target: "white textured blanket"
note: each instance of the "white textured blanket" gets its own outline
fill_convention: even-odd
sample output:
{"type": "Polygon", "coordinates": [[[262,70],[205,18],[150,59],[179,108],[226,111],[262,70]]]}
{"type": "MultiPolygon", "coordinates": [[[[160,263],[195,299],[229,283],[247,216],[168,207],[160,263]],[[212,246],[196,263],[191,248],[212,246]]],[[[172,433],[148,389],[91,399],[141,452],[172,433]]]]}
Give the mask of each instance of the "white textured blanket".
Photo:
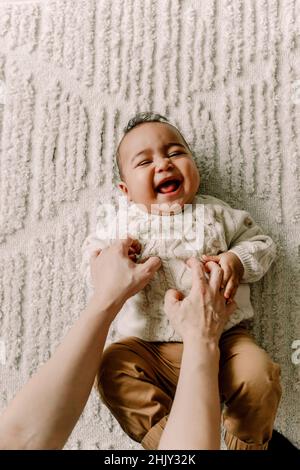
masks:
{"type": "MultiPolygon", "coordinates": [[[[178,126],[194,151],[202,174],[202,192],[221,198],[234,207],[248,210],[256,221],[278,244],[280,256],[267,275],[252,288],[252,301],[257,313],[253,328],[258,341],[282,367],[283,396],[275,426],[300,447],[300,365],[292,362],[293,342],[300,339],[300,39],[300,0],[58,0],[54,1],[0,1],[0,266],[0,404],[2,408],[41,363],[46,360],[84,307],[87,299],[79,270],[83,240],[95,226],[95,209],[101,198],[108,202],[117,176],[113,156],[124,126],[137,111],[155,111],[167,117],[178,126]]],[[[140,449],[139,445],[129,439],[93,392],[85,411],[68,442],[67,448],[140,449]]]]}

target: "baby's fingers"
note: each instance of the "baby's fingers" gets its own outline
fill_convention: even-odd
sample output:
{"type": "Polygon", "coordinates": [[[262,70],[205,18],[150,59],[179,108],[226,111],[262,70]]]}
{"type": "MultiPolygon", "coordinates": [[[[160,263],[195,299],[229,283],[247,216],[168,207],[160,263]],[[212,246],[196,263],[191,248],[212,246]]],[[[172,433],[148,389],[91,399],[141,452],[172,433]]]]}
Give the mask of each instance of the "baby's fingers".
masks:
{"type": "Polygon", "coordinates": [[[237,289],[238,285],[238,284],[237,280],[233,277],[231,277],[228,282],[225,289],[224,296],[227,299],[231,298],[233,299],[237,289]]]}
{"type": "Polygon", "coordinates": [[[222,267],[222,264],[221,266],[223,270],[223,278],[221,286],[221,288],[225,288],[226,287],[231,277],[231,271],[225,263],[222,267]]]}
{"type": "Polygon", "coordinates": [[[138,254],[141,252],[141,242],[140,244],[139,240],[135,239],[132,242],[132,243],[129,249],[130,250],[131,250],[138,254]]]}

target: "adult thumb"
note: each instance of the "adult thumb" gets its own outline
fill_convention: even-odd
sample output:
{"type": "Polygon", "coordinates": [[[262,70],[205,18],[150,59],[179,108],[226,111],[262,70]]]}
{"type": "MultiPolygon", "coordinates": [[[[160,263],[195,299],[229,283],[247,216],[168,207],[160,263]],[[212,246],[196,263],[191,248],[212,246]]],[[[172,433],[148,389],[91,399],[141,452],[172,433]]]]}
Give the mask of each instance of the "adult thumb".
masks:
{"type": "Polygon", "coordinates": [[[218,255],[205,255],[205,254],[201,256],[201,259],[206,262],[209,260],[210,261],[219,262],[220,258],[218,255]]]}
{"type": "Polygon", "coordinates": [[[156,272],[160,267],[161,265],[161,261],[159,257],[150,257],[145,261],[139,264],[140,268],[143,272],[152,273],[156,272]]]}

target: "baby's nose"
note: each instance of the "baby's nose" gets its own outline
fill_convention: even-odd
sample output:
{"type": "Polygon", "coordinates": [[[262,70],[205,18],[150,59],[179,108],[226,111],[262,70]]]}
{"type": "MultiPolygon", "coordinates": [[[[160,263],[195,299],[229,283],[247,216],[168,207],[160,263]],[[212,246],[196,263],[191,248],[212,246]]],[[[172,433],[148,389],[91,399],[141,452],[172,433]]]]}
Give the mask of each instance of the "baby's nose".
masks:
{"type": "Polygon", "coordinates": [[[163,171],[169,168],[173,165],[170,159],[165,157],[159,159],[156,164],[156,171],[163,171]]]}

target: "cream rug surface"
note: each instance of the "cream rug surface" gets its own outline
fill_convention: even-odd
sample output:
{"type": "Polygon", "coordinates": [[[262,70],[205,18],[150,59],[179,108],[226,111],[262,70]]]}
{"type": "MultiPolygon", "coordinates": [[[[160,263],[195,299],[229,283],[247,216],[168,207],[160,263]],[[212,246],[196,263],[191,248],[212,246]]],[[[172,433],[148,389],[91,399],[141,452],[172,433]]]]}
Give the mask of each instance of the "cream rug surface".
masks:
{"type": "MultiPolygon", "coordinates": [[[[195,153],[202,176],[201,192],[221,198],[236,208],[248,210],[254,218],[278,244],[278,258],[266,276],[252,287],[252,299],[256,313],[253,330],[257,340],[282,367],[283,395],[275,427],[300,447],[300,356],[296,349],[300,334],[300,0],[59,0],[55,1],[0,1],[0,288],[0,403],[1,409],[42,362],[46,361],[86,304],[87,294],[79,269],[82,243],[96,223],[96,208],[100,201],[109,201],[117,178],[113,157],[124,126],[136,112],[152,110],[166,116],[180,129],[195,153]]],[[[86,408],[67,444],[67,449],[138,449],[142,448],[126,436],[93,391],[86,408]]]]}

